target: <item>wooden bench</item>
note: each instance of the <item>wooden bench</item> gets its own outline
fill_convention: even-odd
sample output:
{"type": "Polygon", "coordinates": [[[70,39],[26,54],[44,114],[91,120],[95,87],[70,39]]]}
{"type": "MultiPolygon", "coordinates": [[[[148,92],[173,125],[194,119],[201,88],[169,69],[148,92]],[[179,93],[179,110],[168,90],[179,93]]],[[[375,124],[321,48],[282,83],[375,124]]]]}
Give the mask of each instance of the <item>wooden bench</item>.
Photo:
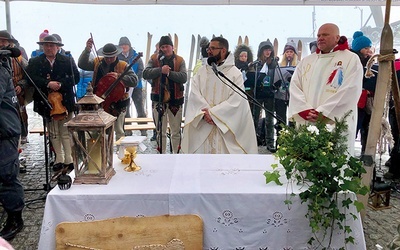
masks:
{"type": "Polygon", "coordinates": [[[29,133],[35,134],[39,134],[41,135],[45,132],[44,131],[43,127],[35,127],[31,129],[30,128],[29,133]]]}
{"type": "MultiPolygon", "coordinates": [[[[135,123],[154,122],[153,118],[151,117],[145,117],[143,118],[125,118],[125,123],[135,123]]],[[[185,120],[183,116],[182,121],[183,123],[185,120]]]]}
{"type": "MultiPolygon", "coordinates": [[[[142,130],[152,130],[156,129],[156,127],[152,117],[148,117],[144,118],[125,118],[125,123],[132,123],[128,125],[124,125],[124,127],[125,131],[142,130]],[[145,122],[147,123],[143,124],[141,124],[145,122]]],[[[184,118],[182,118],[181,128],[185,127],[184,126],[184,118]]]]}
{"type": "Polygon", "coordinates": [[[141,122],[139,123],[144,122],[153,122],[153,118],[151,117],[146,117],[142,118],[125,118],[125,123],[137,123],[141,122]]]}
{"type": "MultiPolygon", "coordinates": [[[[124,125],[124,127],[125,131],[142,130],[153,130],[157,128],[153,122],[150,122],[146,124],[142,124],[124,125]]],[[[182,121],[181,126],[182,129],[184,127],[184,123],[182,121]]],[[[168,123],[168,127],[169,129],[169,125],[168,123]]]]}
{"type": "MultiPolygon", "coordinates": [[[[129,124],[123,126],[126,131],[143,130],[153,130],[157,127],[155,125],[152,117],[147,117],[145,118],[125,118],[125,123],[133,123],[128,125],[129,124]],[[143,123],[145,124],[140,124],[143,123]]],[[[30,128],[29,132],[35,134],[33,133],[43,134],[43,127],[35,127],[31,129],[30,128]]],[[[183,129],[184,123],[184,119],[182,119],[182,123],[181,126],[183,129]]]]}
{"type": "Polygon", "coordinates": [[[138,124],[124,125],[124,127],[125,131],[140,130],[152,130],[156,128],[154,123],[152,122],[150,122],[146,124],[138,124]]]}

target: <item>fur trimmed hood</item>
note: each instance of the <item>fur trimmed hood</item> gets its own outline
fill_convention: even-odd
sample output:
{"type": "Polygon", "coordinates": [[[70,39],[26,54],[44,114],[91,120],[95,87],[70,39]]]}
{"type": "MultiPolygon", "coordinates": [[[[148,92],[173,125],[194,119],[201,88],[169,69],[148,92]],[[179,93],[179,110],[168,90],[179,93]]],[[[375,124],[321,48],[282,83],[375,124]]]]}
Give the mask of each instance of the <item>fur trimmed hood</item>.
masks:
{"type": "Polygon", "coordinates": [[[244,44],[241,44],[237,46],[234,52],[234,58],[235,62],[238,61],[239,61],[239,57],[241,52],[246,51],[247,53],[247,63],[253,62],[253,55],[252,51],[250,47],[244,44]]]}

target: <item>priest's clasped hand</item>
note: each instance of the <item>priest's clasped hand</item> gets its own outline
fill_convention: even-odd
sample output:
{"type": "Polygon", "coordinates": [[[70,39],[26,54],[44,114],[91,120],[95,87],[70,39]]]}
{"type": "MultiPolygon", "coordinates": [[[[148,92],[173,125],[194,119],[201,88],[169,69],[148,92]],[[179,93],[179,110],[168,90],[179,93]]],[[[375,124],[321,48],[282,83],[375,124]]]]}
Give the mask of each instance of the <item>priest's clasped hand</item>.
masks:
{"type": "Polygon", "coordinates": [[[204,113],[203,119],[208,123],[212,125],[215,125],[215,123],[214,123],[210,114],[208,108],[203,108],[202,110],[204,113]]]}

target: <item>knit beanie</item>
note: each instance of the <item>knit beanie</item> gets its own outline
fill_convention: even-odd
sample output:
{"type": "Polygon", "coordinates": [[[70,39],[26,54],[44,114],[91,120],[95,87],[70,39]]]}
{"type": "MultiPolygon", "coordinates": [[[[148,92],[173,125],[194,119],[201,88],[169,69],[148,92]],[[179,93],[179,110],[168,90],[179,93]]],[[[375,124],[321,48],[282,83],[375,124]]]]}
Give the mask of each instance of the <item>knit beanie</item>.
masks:
{"type": "Polygon", "coordinates": [[[39,36],[39,41],[43,39],[45,37],[49,35],[49,31],[47,29],[43,31],[39,36]]]}
{"type": "Polygon", "coordinates": [[[284,53],[288,50],[293,50],[295,54],[297,54],[296,47],[295,43],[293,41],[293,40],[287,43],[286,44],[284,48],[283,54],[284,53]]]}
{"type": "Polygon", "coordinates": [[[312,41],[314,42],[310,42],[309,47],[311,53],[314,53],[316,51],[317,47],[317,41],[312,41]]]}
{"type": "Polygon", "coordinates": [[[129,45],[129,47],[131,47],[131,43],[129,39],[128,38],[124,36],[125,37],[121,37],[119,41],[119,45],[118,43],[119,46],[124,45],[129,45]]]}
{"type": "Polygon", "coordinates": [[[203,37],[199,40],[199,44],[201,49],[201,54],[203,58],[207,58],[208,56],[207,49],[210,43],[209,44],[209,40],[208,38],[204,36],[205,37],[203,37]]]}
{"type": "Polygon", "coordinates": [[[367,47],[371,47],[372,45],[372,44],[371,40],[367,37],[362,34],[364,33],[360,31],[356,31],[353,35],[352,48],[353,51],[358,52],[362,49],[367,47]]]}
{"type": "Polygon", "coordinates": [[[159,47],[163,46],[164,45],[169,45],[173,46],[173,44],[171,38],[168,36],[162,36],[159,42],[159,47]]]}

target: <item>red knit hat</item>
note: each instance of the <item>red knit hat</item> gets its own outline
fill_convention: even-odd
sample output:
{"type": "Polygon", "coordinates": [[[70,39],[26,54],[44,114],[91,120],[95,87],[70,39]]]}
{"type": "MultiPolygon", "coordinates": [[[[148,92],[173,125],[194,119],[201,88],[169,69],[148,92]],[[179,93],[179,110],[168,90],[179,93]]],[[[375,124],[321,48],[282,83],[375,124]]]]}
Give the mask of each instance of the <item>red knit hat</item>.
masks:
{"type": "Polygon", "coordinates": [[[43,39],[45,37],[49,35],[49,32],[46,28],[39,36],[39,41],[43,39]]]}

